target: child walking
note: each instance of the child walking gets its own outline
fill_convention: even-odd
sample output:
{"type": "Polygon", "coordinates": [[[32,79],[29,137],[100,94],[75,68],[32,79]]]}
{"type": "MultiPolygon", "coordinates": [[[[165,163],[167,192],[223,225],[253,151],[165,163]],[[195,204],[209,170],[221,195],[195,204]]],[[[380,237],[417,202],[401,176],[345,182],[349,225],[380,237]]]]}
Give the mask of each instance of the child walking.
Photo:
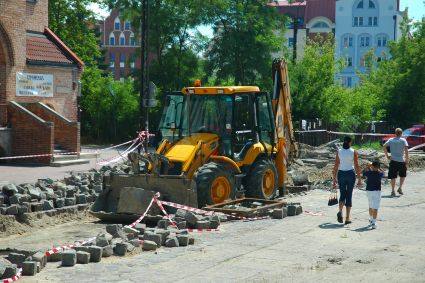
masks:
{"type": "Polygon", "coordinates": [[[363,173],[363,176],[367,178],[366,183],[366,187],[369,205],[369,216],[370,214],[369,222],[371,229],[377,229],[377,224],[376,222],[377,218],[378,210],[380,206],[381,198],[381,181],[384,175],[380,167],[380,161],[375,161],[366,168],[363,173]]]}

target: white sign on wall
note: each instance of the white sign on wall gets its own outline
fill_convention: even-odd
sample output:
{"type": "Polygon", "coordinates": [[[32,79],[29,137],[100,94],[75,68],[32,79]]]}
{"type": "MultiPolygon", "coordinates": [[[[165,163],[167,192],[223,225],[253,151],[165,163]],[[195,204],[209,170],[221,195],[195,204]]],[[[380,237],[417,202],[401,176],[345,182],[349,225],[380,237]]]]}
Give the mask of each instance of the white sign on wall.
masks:
{"type": "Polygon", "coordinates": [[[45,74],[36,74],[17,72],[16,77],[16,96],[43,97],[53,97],[53,75],[45,74]]]}

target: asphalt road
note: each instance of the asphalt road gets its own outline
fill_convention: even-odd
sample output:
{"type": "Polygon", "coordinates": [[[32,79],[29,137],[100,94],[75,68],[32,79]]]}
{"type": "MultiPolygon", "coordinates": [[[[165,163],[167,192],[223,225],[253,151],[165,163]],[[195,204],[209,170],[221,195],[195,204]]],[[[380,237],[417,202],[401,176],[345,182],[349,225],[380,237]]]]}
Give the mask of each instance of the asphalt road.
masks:
{"type": "MultiPolygon", "coordinates": [[[[355,190],[353,202],[353,223],[347,227],[336,223],[336,207],[327,207],[328,191],[317,190],[292,198],[293,201],[301,201],[305,211],[318,212],[316,216],[307,213],[282,220],[264,220],[252,222],[236,222],[222,224],[220,232],[197,234],[195,246],[168,249],[162,247],[157,253],[145,252],[132,256],[123,258],[112,257],[101,262],[67,268],[60,267],[55,263],[49,263],[47,267],[35,277],[24,277],[21,282],[283,282],[339,282],[343,281],[364,282],[425,282],[425,183],[425,172],[411,174],[408,178],[404,197],[389,198],[390,189],[385,185],[377,231],[368,229],[368,205],[365,191],[355,190]]],[[[80,223],[68,223],[65,230],[59,227],[44,231],[50,242],[53,233],[57,233],[56,238],[68,237],[82,233],[80,223]]],[[[84,224],[84,232],[99,229],[97,225],[84,224]]],[[[14,239],[15,244],[27,238],[26,245],[30,244],[26,235],[14,239]]],[[[43,241],[43,236],[34,237],[33,241],[43,241]]]]}

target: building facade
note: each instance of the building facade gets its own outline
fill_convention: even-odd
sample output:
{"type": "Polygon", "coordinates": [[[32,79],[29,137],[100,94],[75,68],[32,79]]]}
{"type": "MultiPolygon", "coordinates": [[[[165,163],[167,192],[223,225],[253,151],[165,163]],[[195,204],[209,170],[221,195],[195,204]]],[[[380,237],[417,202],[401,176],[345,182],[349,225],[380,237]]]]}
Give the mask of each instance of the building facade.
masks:
{"type": "Polygon", "coordinates": [[[116,80],[121,80],[131,75],[136,71],[141,69],[141,57],[139,53],[140,51],[140,42],[135,34],[136,30],[132,27],[131,22],[121,17],[118,10],[112,10],[109,16],[99,22],[99,28],[101,35],[101,45],[105,53],[105,64],[111,72],[116,80]]]}
{"type": "Polygon", "coordinates": [[[277,8],[280,13],[289,17],[290,21],[286,29],[285,35],[287,47],[292,50],[294,58],[299,59],[303,57],[305,47],[309,39],[310,40],[320,40],[330,35],[334,36],[335,28],[335,0],[302,0],[290,2],[286,1],[272,1],[269,5],[277,8]]]}
{"type": "Polygon", "coordinates": [[[396,41],[401,37],[400,24],[402,20],[403,16],[400,10],[400,0],[336,0],[336,26],[335,33],[336,57],[345,61],[345,67],[337,77],[345,87],[352,87],[359,83],[359,78],[357,72],[366,72],[367,56],[372,51],[377,61],[384,60],[390,56],[388,46],[389,41],[396,41]]]}
{"type": "MultiPolygon", "coordinates": [[[[80,151],[80,127],[78,121],[78,97],[80,89],[79,80],[84,64],[48,27],[48,0],[0,0],[0,155],[11,155],[52,154],[56,145],[60,145],[63,149],[74,152],[80,151]]],[[[38,160],[42,162],[50,163],[50,157],[38,160]]]]}

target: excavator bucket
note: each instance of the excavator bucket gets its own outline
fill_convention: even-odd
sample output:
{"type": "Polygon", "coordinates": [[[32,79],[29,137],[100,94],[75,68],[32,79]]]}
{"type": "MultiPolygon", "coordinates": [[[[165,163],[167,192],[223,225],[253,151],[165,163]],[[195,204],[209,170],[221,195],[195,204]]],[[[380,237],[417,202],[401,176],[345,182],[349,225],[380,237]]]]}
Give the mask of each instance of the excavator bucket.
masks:
{"type": "MultiPolygon", "coordinates": [[[[180,176],[157,176],[149,174],[123,175],[119,174],[112,174],[109,176],[104,177],[104,189],[90,209],[90,213],[94,216],[104,221],[117,222],[127,222],[134,221],[145,212],[155,193],[159,192],[161,196],[159,199],[195,207],[198,205],[197,198],[196,189],[191,185],[191,181],[180,176]]],[[[154,203],[149,212],[150,215],[157,215],[162,214],[154,203]]]]}

